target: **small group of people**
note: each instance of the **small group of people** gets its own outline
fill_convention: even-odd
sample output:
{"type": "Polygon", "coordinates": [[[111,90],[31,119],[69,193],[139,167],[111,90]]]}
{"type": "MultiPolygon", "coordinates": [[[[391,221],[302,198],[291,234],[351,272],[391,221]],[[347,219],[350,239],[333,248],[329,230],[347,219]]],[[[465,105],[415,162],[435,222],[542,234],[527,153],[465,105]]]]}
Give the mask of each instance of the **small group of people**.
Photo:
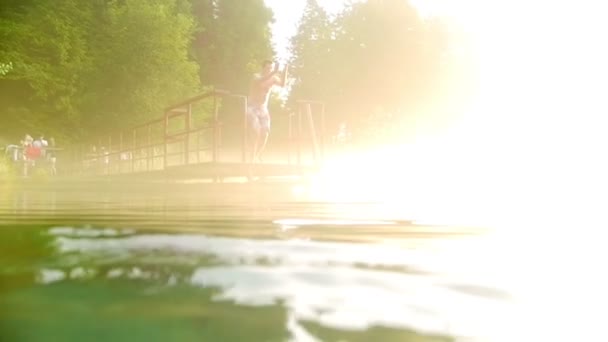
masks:
{"type": "Polygon", "coordinates": [[[22,163],[22,174],[24,177],[28,177],[32,169],[43,164],[47,166],[50,174],[52,175],[56,175],[56,156],[54,152],[55,142],[52,137],[48,140],[41,134],[35,140],[30,134],[25,134],[24,138],[20,141],[19,145],[8,145],[5,149],[5,156],[14,164],[22,163]]]}

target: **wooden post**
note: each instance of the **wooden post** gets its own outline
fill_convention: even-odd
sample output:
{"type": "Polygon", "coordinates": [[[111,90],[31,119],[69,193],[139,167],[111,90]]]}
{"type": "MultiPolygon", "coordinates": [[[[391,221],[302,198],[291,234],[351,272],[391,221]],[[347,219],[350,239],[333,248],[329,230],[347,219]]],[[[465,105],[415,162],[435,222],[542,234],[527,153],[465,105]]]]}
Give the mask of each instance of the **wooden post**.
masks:
{"type": "Polygon", "coordinates": [[[301,150],[302,130],[302,102],[298,107],[298,125],[297,146],[297,165],[300,166],[301,164],[301,150]]]}
{"type": "Polygon", "coordinates": [[[108,136],[108,148],[105,154],[104,159],[105,169],[105,173],[108,174],[110,173],[110,169],[111,155],[110,155],[112,151],[112,135],[108,136]]]}
{"type": "Polygon", "coordinates": [[[218,107],[217,94],[213,93],[213,106],[214,110],[213,123],[213,128],[212,151],[212,159],[214,163],[218,161],[218,145],[219,141],[218,126],[218,112],[219,108],[218,107]]]}
{"type": "Polygon", "coordinates": [[[168,161],[167,160],[167,154],[168,150],[167,143],[168,143],[167,138],[168,134],[169,118],[169,113],[165,113],[164,124],[163,146],[163,169],[166,169],[168,161]]]}
{"type": "Polygon", "coordinates": [[[311,137],[313,148],[313,159],[315,163],[317,163],[319,154],[319,148],[317,139],[316,132],[312,115],[312,106],[310,102],[309,101],[306,105],[306,113],[307,119],[309,126],[311,137]]]}
{"type": "Polygon", "coordinates": [[[288,118],[288,164],[291,165],[292,163],[292,159],[291,157],[293,145],[293,128],[292,130],[293,113],[289,113],[288,118]]]}
{"type": "Polygon", "coordinates": [[[103,164],[102,145],[103,147],[101,138],[100,140],[99,138],[98,143],[98,144],[95,151],[96,159],[96,165],[95,167],[97,174],[101,175],[103,172],[103,168],[104,162],[103,164]]]}
{"type": "Polygon", "coordinates": [[[242,162],[245,163],[247,162],[247,152],[249,146],[248,137],[248,124],[247,119],[248,103],[247,96],[243,97],[243,113],[242,120],[243,118],[242,135],[242,162]]]}
{"type": "Polygon", "coordinates": [[[191,115],[192,105],[188,103],[187,113],[186,111],[185,118],[186,134],[185,138],[184,147],[185,151],[184,152],[184,161],[185,165],[189,165],[190,143],[191,121],[191,115]]]}
{"type": "Polygon", "coordinates": [[[321,137],[320,139],[321,143],[321,163],[323,163],[325,158],[325,103],[321,103],[321,131],[320,133],[321,137]]]}
{"type": "Polygon", "coordinates": [[[146,158],[147,156],[146,165],[146,171],[150,171],[150,163],[152,159],[154,151],[154,150],[151,145],[151,125],[147,125],[147,147],[146,158]]]}
{"type": "Polygon", "coordinates": [[[135,158],[136,152],[139,152],[138,148],[137,137],[137,129],[134,129],[133,132],[133,143],[131,152],[129,158],[130,156],[130,170],[132,174],[135,170],[135,158]]]}
{"type": "Polygon", "coordinates": [[[118,162],[118,172],[119,174],[122,173],[122,168],[123,162],[122,158],[123,152],[123,146],[124,148],[123,141],[123,131],[119,132],[119,143],[118,162]]]}
{"type": "Polygon", "coordinates": [[[201,141],[202,131],[198,131],[194,134],[196,134],[196,149],[195,147],[196,153],[196,160],[197,164],[200,164],[201,141]]]}
{"type": "Polygon", "coordinates": [[[201,145],[202,131],[198,131],[196,134],[196,153],[197,163],[201,164],[201,145]]]}

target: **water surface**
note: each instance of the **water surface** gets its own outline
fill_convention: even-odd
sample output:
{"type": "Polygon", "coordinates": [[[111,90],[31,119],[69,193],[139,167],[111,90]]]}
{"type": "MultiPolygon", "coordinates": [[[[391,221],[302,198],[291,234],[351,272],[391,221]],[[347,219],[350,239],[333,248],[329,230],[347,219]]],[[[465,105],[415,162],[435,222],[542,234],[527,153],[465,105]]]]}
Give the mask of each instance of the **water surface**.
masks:
{"type": "Polygon", "coordinates": [[[101,184],[13,187],[3,189],[0,206],[0,341],[78,341],[82,340],[145,341],[478,341],[508,340],[515,303],[511,294],[496,277],[501,264],[483,264],[483,230],[473,227],[425,226],[395,214],[382,216],[381,203],[334,203],[312,202],[297,196],[291,185],[262,183],[258,184],[208,184],[196,185],[138,184],[101,184]]]}

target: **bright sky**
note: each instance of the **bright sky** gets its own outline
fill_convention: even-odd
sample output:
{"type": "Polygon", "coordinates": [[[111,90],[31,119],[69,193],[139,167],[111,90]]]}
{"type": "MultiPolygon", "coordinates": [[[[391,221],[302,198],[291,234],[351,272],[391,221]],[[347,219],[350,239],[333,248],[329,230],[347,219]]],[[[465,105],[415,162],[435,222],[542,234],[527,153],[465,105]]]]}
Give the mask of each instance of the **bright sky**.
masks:
{"type": "MultiPolygon", "coordinates": [[[[270,7],[274,12],[275,22],[272,27],[273,35],[273,42],[277,52],[277,61],[285,62],[289,55],[287,50],[289,46],[289,39],[296,33],[298,24],[304,10],[307,0],[265,0],[266,5],[270,7]]],[[[409,0],[412,5],[418,10],[421,15],[425,17],[432,16],[441,16],[464,17],[455,13],[467,11],[467,7],[462,5],[474,0],[462,0],[455,4],[447,0],[409,0]]],[[[317,0],[320,5],[325,9],[330,16],[338,14],[343,9],[346,4],[359,2],[364,0],[317,0]]]]}

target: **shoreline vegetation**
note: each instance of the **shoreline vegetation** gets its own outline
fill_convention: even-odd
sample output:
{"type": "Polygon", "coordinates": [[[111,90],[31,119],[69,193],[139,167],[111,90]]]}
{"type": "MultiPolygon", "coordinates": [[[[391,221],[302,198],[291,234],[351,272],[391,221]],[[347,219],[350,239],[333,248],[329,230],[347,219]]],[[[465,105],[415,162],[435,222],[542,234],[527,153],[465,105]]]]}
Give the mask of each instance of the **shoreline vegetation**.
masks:
{"type": "MultiPolygon", "coordinates": [[[[0,11],[0,112],[3,118],[0,136],[9,141],[16,141],[26,133],[54,136],[61,146],[91,145],[110,133],[158,118],[169,104],[214,88],[225,89],[238,94],[246,94],[251,77],[259,68],[260,62],[273,56],[271,25],[274,13],[262,0],[243,1],[229,0],[161,0],[153,2],[138,0],[92,2],[83,0],[32,1],[8,1],[0,11]]],[[[466,45],[457,41],[457,32],[439,19],[428,20],[420,17],[414,7],[400,0],[358,2],[344,8],[343,13],[330,17],[315,0],[308,0],[304,12],[289,46],[290,77],[287,98],[273,97],[270,111],[277,117],[291,113],[300,99],[320,100],[327,104],[327,129],[333,131],[345,123],[357,135],[391,126],[402,121],[408,135],[432,127],[438,113],[457,113],[466,100],[470,85],[466,82],[469,61],[464,53],[452,54],[455,45],[459,51],[466,51],[466,45]]],[[[209,119],[212,111],[204,105],[197,113],[203,121],[209,119]]],[[[234,116],[235,107],[225,102],[222,115],[234,116]]]]}

